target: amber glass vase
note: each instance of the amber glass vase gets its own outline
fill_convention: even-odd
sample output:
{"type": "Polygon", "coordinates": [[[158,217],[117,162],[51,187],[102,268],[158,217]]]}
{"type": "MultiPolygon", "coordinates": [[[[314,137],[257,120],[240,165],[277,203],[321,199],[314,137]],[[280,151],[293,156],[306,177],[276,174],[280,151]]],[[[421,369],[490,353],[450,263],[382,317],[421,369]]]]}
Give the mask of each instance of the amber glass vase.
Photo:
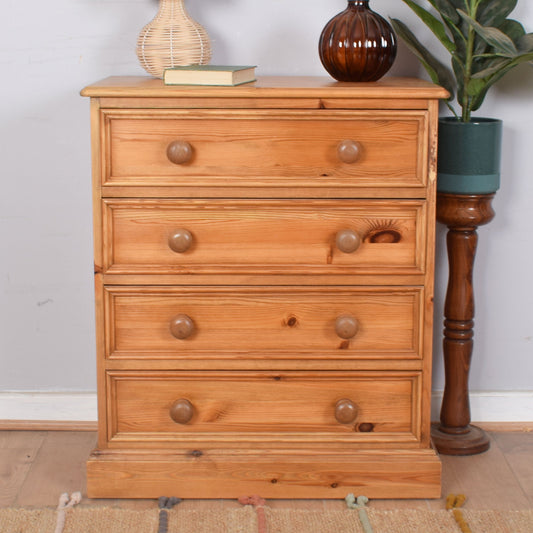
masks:
{"type": "Polygon", "coordinates": [[[375,81],[381,78],[390,68],[395,60],[397,49],[397,40],[392,28],[385,19],[370,9],[368,0],[349,0],[347,8],[329,21],[324,28],[320,37],[319,46],[319,53],[322,64],[331,76],[340,81],[356,82],[375,81]]]}

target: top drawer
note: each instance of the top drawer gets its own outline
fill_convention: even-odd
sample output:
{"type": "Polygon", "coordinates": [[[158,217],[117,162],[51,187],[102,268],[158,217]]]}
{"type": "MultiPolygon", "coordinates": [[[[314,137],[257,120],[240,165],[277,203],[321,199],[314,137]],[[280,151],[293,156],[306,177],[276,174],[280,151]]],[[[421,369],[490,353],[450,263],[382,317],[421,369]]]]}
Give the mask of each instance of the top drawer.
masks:
{"type": "Polygon", "coordinates": [[[427,113],[421,110],[403,111],[293,111],[235,110],[102,110],[104,134],[102,180],[104,186],[162,186],[203,188],[304,188],[424,187],[427,180],[427,113]]]}

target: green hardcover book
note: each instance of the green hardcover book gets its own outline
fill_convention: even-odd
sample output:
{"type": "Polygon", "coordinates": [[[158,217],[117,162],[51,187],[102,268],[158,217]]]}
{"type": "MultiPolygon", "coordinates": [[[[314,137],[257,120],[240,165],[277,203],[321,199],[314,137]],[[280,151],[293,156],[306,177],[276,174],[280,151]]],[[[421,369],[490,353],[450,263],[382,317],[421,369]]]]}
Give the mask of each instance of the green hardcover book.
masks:
{"type": "Polygon", "coordinates": [[[190,66],[180,66],[166,69],[164,73],[164,83],[170,85],[216,85],[229,86],[238,85],[255,81],[255,66],[229,66],[207,65],[192,65],[190,66]]]}

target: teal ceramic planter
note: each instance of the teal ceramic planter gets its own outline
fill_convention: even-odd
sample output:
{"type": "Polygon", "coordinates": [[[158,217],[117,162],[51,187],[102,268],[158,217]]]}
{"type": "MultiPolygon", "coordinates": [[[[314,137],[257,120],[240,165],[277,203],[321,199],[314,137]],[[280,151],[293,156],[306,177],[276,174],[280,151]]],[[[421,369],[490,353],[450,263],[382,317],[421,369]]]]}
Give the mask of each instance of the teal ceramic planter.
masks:
{"type": "Polygon", "coordinates": [[[462,194],[488,194],[496,192],[500,185],[500,173],[502,126],[502,120],[483,118],[473,118],[471,122],[465,123],[459,121],[453,117],[444,117],[439,120],[437,188],[439,192],[462,194]]]}

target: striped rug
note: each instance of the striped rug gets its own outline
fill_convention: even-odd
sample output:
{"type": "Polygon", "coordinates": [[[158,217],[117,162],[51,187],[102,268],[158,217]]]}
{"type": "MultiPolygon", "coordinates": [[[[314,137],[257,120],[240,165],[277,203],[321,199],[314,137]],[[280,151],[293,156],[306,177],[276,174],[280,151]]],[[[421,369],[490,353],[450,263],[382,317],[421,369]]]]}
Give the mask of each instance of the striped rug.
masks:
{"type": "MultiPolygon", "coordinates": [[[[362,522],[358,511],[353,509],[318,511],[271,509],[267,503],[262,509],[264,516],[264,525],[258,524],[258,509],[251,505],[233,509],[206,511],[182,509],[178,506],[166,511],[168,518],[161,533],[259,533],[259,526],[267,533],[370,533],[362,522]]],[[[130,510],[105,507],[73,507],[66,510],[64,524],[58,524],[58,509],[27,509],[8,508],[0,509],[0,533],[160,533],[160,511],[154,502],[154,509],[144,510],[130,510]]],[[[494,510],[462,510],[464,522],[463,527],[458,524],[452,510],[433,511],[411,510],[373,510],[370,504],[366,511],[371,533],[461,533],[468,531],[475,533],[533,533],[533,510],[500,511],[494,510]]]]}

